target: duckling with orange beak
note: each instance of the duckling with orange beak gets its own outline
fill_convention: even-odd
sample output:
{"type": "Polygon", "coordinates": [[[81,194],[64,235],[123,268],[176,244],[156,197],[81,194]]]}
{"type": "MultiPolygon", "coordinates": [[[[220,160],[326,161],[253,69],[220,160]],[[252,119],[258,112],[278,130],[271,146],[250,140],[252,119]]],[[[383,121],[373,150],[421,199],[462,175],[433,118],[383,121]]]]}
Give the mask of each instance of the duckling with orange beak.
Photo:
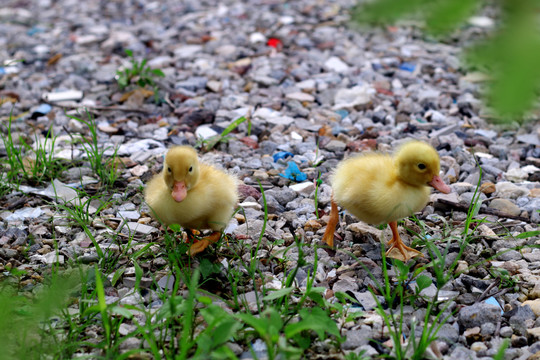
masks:
{"type": "Polygon", "coordinates": [[[418,141],[409,141],[400,147],[393,156],[387,154],[373,153],[355,156],[339,163],[335,171],[331,176],[331,182],[333,191],[330,218],[322,241],[332,247],[334,246],[334,236],[335,228],[338,222],[338,204],[347,210],[357,218],[367,223],[376,224],[389,223],[392,233],[392,238],[388,243],[391,247],[387,252],[387,256],[406,261],[415,256],[421,256],[422,253],[405,245],[399,235],[397,227],[397,220],[408,216],[424,208],[429,199],[430,186],[444,193],[448,193],[452,190],[443,181],[439,175],[440,167],[439,157],[435,149],[428,144],[418,141]]]}
{"type": "Polygon", "coordinates": [[[186,146],[177,146],[170,149],[166,155],[162,173],[155,176],[147,185],[145,192],[145,199],[155,217],[166,225],[177,224],[189,229],[211,229],[215,232],[190,246],[189,255],[195,255],[201,252],[212,243],[217,242],[221,236],[221,232],[227,225],[234,211],[238,199],[237,182],[234,177],[212,166],[199,162],[196,151],[192,147],[186,146]]]}

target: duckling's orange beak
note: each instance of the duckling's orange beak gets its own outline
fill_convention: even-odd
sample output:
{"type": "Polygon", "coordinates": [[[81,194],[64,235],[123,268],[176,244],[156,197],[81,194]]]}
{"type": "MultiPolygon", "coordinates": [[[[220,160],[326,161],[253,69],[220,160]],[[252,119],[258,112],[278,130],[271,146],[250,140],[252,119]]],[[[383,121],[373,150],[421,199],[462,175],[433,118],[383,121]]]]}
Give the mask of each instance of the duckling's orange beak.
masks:
{"type": "Polygon", "coordinates": [[[451,188],[446,184],[444,182],[439,175],[434,175],[432,179],[428,184],[429,185],[441,192],[445,194],[447,194],[451,192],[451,188]]]}
{"type": "Polygon", "coordinates": [[[171,194],[174,200],[178,202],[180,202],[184,200],[187,195],[187,187],[185,181],[180,181],[182,182],[174,182],[173,189],[171,194]]]}

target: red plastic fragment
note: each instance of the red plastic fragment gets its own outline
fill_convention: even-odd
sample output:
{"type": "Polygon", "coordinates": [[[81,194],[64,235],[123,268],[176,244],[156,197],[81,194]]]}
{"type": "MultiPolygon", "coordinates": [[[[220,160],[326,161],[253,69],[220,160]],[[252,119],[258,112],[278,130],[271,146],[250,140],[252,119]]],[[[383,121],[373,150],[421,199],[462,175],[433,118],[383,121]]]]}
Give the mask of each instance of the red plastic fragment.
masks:
{"type": "Polygon", "coordinates": [[[277,49],[281,49],[283,45],[282,46],[282,42],[279,39],[275,38],[269,38],[267,42],[267,45],[271,47],[273,47],[277,49]]]}

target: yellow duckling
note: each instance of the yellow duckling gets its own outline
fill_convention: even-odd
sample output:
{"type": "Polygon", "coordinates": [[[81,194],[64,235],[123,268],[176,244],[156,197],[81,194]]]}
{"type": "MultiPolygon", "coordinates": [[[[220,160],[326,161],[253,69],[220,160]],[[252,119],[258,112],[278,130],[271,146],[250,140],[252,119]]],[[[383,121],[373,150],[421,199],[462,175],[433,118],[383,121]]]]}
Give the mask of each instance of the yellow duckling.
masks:
{"type": "Polygon", "coordinates": [[[192,147],[186,146],[177,146],[170,149],[166,155],[162,173],[156,175],[147,185],[145,191],[145,199],[156,218],[165,224],[178,224],[185,228],[192,229],[210,229],[215,230],[212,234],[195,243],[190,247],[189,254],[194,255],[201,252],[212,243],[216,242],[220,239],[221,233],[228,223],[233,213],[238,200],[237,183],[236,179],[230,175],[209,165],[199,162],[196,151],[192,147]]]}
{"type": "Polygon", "coordinates": [[[420,252],[405,245],[400,238],[397,228],[397,220],[408,216],[415,212],[419,211],[428,203],[430,192],[430,186],[444,193],[448,193],[452,190],[443,181],[439,175],[440,167],[439,157],[435,149],[428,144],[418,141],[409,141],[400,147],[394,155],[375,153],[360,155],[347,159],[339,163],[331,178],[331,182],[333,190],[330,218],[322,241],[332,247],[334,243],[334,233],[338,220],[338,211],[336,202],[359,219],[367,223],[376,224],[388,223],[392,231],[392,238],[388,244],[392,246],[387,252],[387,256],[406,261],[415,256],[422,255],[420,252]]]}

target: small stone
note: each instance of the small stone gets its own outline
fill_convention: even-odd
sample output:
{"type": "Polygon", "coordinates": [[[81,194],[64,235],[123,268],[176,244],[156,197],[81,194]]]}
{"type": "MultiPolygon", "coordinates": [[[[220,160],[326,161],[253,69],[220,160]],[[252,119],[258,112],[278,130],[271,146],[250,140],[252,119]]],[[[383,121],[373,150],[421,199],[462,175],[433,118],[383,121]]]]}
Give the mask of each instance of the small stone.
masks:
{"type": "Polygon", "coordinates": [[[198,138],[207,139],[219,135],[219,133],[214,130],[208,125],[202,125],[196,128],[195,134],[198,138]]]}
{"type": "Polygon", "coordinates": [[[138,165],[130,169],[130,173],[134,176],[140,177],[146,173],[149,169],[147,165],[138,165]]]}
{"type": "Polygon", "coordinates": [[[376,239],[377,240],[381,239],[382,237],[383,231],[378,229],[363,222],[356,222],[358,223],[353,223],[347,226],[346,230],[351,231],[357,234],[366,235],[366,234],[370,235],[376,239]]]}
{"type": "Polygon", "coordinates": [[[539,249],[533,249],[533,251],[523,253],[523,256],[527,261],[532,262],[536,262],[540,261],[540,251],[537,250],[539,249]]]}
{"type": "Polygon", "coordinates": [[[496,184],[496,196],[507,199],[516,199],[520,197],[525,196],[529,193],[528,189],[517,185],[513,183],[504,181],[496,184]]]}
{"type": "Polygon", "coordinates": [[[324,65],[328,70],[333,71],[339,73],[344,73],[348,71],[349,71],[350,67],[344,62],[339,58],[335,56],[331,56],[324,64],[324,65]]]}
{"type": "Polygon", "coordinates": [[[144,303],[144,299],[137,291],[126,296],[119,300],[119,304],[124,305],[132,305],[137,306],[144,303]]]}
{"type": "Polygon", "coordinates": [[[267,40],[266,36],[263,34],[259,32],[253,32],[255,33],[251,33],[249,37],[249,41],[253,44],[258,43],[265,43],[267,40]]]}
{"type": "Polygon", "coordinates": [[[496,238],[497,236],[495,232],[485,224],[480,224],[477,229],[479,230],[481,236],[489,238],[496,238]]]}
{"type": "Polygon", "coordinates": [[[489,335],[493,335],[495,333],[496,329],[496,325],[491,323],[483,323],[481,327],[481,334],[484,338],[485,337],[489,335]]]}
{"type": "Polygon", "coordinates": [[[521,168],[514,168],[507,171],[505,175],[508,180],[518,182],[526,181],[530,174],[540,171],[540,168],[537,167],[532,165],[528,165],[521,168]]]}
{"type": "Polygon", "coordinates": [[[454,271],[454,274],[458,275],[459,274],[468,274],[469,272],[469,265],[466,261],[462,260],[458,260],[457,265],[454,271]]]}
{"type": "Polygon", "coordinates": [[[119,129],[108,124],[99,124],[98,127],[99,130],[105,133],[110,134],[114,134],[118,132],[119,130],[119,129]]]}
{"type": "Polygon", "coordinates": [[[124,219],[133,220],[137,221],[140,217],[140,213],[137,211],[133,211],[125,210],[123,211],[118,211],[117,213],[117,217],[124,219]]]}
{"type": "Polygon", "coordinates": [[[540,146],[540,138],[538,135],[534,134],[521,134],[523,135],[519,135],[515,138],[519,141],[524,143],[533,145],[538,146],[540,146]]]}
{"type": "Polygon", "coordinates": [[[358,287],[357,280],[353,278],[347,276],[343,276],[342,278],[334,283],[332,290],[335,292],[341,292],[354,291],[358,290],[358,287]]]}
{"type": "Polygon", "coordinates": [[[325,149],[332,152],[341,152],[345,150],[347,145],[343,142],[338,140],[332,140],[326,144],[325,149]]]}
{"type": "Polygon", "coordinates": [[[319,221],[318,221],[314,219],[311,219],[307,221],[306,222],[304,225],[304,230],[309,231],[316,231],[322,228],[322,226],[319,221]]]}
{"type": "Polygon", "coordinates": [[[362,327],[357,330],[350,330],[345,333],[346,337],[346,341],[342,345],[342,350],[352,350],[356,349],[361,346],[369,344],[369,339],[373,336],[370,329],[366,327],[362,327]]]}
{"type": "Polygon", "coordinates": [[[309,94],[302,92],[293,92],[295,93],[290,93],[286,95],[286,98],[290,100],[296,100],[302,102],[313,102],[315,101],[315,97],[309,94]]]}
{"type": "Polygon", "coordinates": [[[353,291],[354,296],[359,303],[361,304],[365,311],[369,311],[374,309],[377,307],[377,303],[373,297],[373,294],[367,291],[363,292],[359,292],[353,291]]]}
{"type": "Polygon", "coordinates": [[[257,202],[249,201],[245,201],[239,204],[242,208],[247,209],[251,209],[260,210],[262,209],[262,205],[261,205],[257,202]]]}
{"type": "Polygon", "coordinates": [[[533,299],[540,298],[540,281],[539,281],[534,284],[534,288],[531,290],[530,290],[528,295],[529,299],[533,299]]]}
{"type": "Polygon", "coordinates": [[[315,80],[311,79],[310,79],[299,82],[295,86],[302,90],[307,92],[311,92],[315,91],[316,87],[316,83],[315,80]]]}
{"type": "Polygon", "coordinates": [[[336,92],[334,99],[335,104],[333,108],[335,110],[360,107],[366,106],[370,103],[375,92],[373,88],[367,85],[362,86],[356,86],[352,88],[348,89],[341,89],[336,92]]]}
{"type": "Polygon", "coordinates": [[[254,179],[263,181],[268,179],[269,177],[269,176],[267,172],[263,170],[255,170],[253,174],[253,177],[254,179]]]}
{"type": "Polygon", "coordinates": [[[539,341],[540,339],[540,327],[534,327],[536,328],[528,329],[527,331],[528,335],[534,340],[532,341],[539,341]]]}
{"type": "Polygon", "coordinates": [[[458,331],[455,327],[450,324],[447,323],[442,325],[438,333],[438,338],[448,343],[448,344],[452,344],[458,341],[459,336],[459,332],[458,331]]]}
{"type": "Polygon", "coordinates": [[[254,187],[247,185],[243,184],[239,184],[238,187],[240,201],[242,201],[248,197],[250,196],[257,200],[261,197],[261,194],[259,190],[254,187]]]}
{"type": "Polygon", "coordinates": [[[159,279],[157,283],[160,288],[164,290],[172,290],[174,287],[175,277],[172,275],[165,275],[159,279]]]}
{"type": "Polygon", "coordinates": [[[490,202],[489,207],[490,208],[500,211],[500,212],[508,214],[514,216],[518,216],[522,213],[521,212],[520,208],[509,200],[505,199],[495,199],[490,202]]]}
{"type": "Polygon", "coordinates": [[[470,349],[476,352],[485,351],[487,350],[487,346],[482,342],[475,342],[471,345],[470,349]]]}
{"type": "Polygon", "coordinates": [[[479,328],[481,327],[475,326],[477,327],[470,328],[465,330],[463,334],[463,336],[464,336],[469,339],[469,338],[473,338],[474,339],[479,337],[481,329],[479,328]]]}
{"type": "Polygon", "coordinates": [[[60,264],[64,264],[64,255],[57,254],[57,252],[53,251],[54,252],[50,252],[44,255],[43,256],[44,259],[46,264],[56,264],[56,263],[60,264]]]}
{"type": "Polygon", "coordinates": [[[487,183],[483,183],[480,188],[480,191],[487,195],[488,194],[494,193],[496,190],[496,185],[490,182],[485,182],[487,183]]]}
{"type": "Polygon", "coordinates": [[[530,192],[529,196],[535,198],[540,198],[540,188],[533,188],[535,189],[531,189],[530,192]]]}
{"type": "Polygon", "coordinates": [[[472,184],[463,182],[458,182],[450,185],[453,189],[459,195],[463,194],[461,193],[470,192],[473,188],[474,187],[472,184]]]}
{"type": "Polygon", "coordinates": [[[508,326],[503,326],[505,327],[501,327],[500,332],[499,332],[501,337],[505,338],[509,338],[512,336],[513,332],[512,328],[508,326]]]}
{"type": "Polygon", "coordinates": [[[499,306],[483,303],[478,303],[471,306],[466,306],[461,309],[458,315],[458,321],[460,325],[466,328],[480,327],[483,324],[487,322],[496,323],[500,321],[501,315],[501,311],[499,306]]]}
{"type": "Polygon", "coordinates": [[[486,16],[473,16],[468,19],[468,21],[471,25],[483,28],[491,28],[494,26],[495,22],[493,19],[486,16]]]}
{"type": "Polygon", "coordinates": [[[539,317],[540,317],[540,298],[533,300],[528,300],[523,302],[522,305],[523,306],[528,305],[536,316],[539,317]]]}
{"type": "Polygon", "coordinates": [[[128,234],[132,232],[135,232],[145,234],[150,234],[150,233],[158,231],[159,230],[151,226],[142,224],[135,222],[128,222],[121,228],[122,232],[122,233],[126,233],[128,234]]]}
{"type": "Polygon", "coordinates": [[[291,185],[288,187],[297,193],[302,194],[309,196],[315,189],[315,185],[311,182],[307,181],[300,183],[291,185]]]}
{"type": "Polygon", "coordinates": [[[208,89],[216,93],[219,93],[222,89],[222,82],[214,80],[209,80],[206,85],[208,89]]]}

